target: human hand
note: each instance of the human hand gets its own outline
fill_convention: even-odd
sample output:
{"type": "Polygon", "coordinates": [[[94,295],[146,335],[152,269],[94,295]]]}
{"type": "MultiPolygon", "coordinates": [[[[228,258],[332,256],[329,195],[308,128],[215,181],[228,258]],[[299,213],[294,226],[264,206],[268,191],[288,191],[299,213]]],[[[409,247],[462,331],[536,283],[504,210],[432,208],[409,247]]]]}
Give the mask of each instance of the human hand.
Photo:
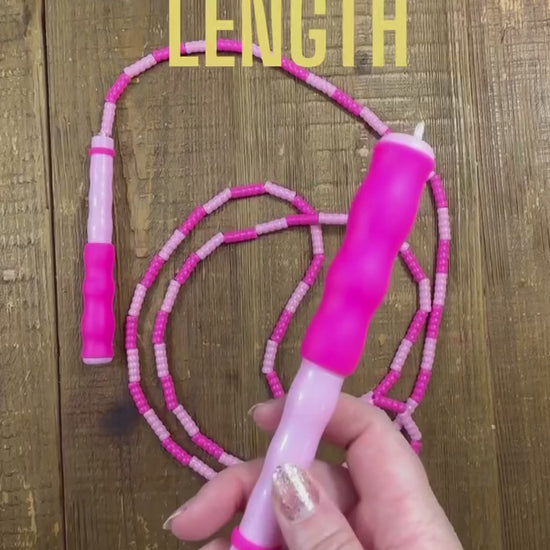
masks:
{"type": "MultiPolygon", "coordinates": [[[[432,491],[421,462],[395,428],[385,413],[350,395],[342,395],[325,433],[326,440],[346,450],[346,467],[316,461],[308,473],[292,465],[284,465],[275,471],[273,489],[275,511],[286,546],[292,550],[462,550],[462,546],[432,491]]],[[[244,508],[260,472],[262,461],[256,460],[226,469],[209,482],[191,499],[168,519],[165,525],[177,538],[188,541],[207,540],[244,508]]],[[[271,432],[275,430],[282,414],[284,400],[274,400],[255,406],[251,413],[258,426],[271,432]]],[[[204,546],[204,550],[227,550],[231,544],[225,539],[217,538],[204,546]]]]}

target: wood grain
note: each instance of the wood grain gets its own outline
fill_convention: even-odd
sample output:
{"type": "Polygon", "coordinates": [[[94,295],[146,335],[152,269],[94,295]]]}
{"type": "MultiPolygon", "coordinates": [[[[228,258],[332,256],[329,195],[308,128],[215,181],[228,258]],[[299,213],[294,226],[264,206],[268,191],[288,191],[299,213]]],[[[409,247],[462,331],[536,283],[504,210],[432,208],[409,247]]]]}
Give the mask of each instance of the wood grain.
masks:
{"type": "Polygon", "coordinates": [[[0,338],[0,549],[63,548],[62,478],[59,467],[60,458],[56,348],[56,318],[51,216],[49,159],[42,5],[39,1],[5,0],[0,11],[0,338]]]}
{"type": "MultiPolygon", "coordinates": [[[[373,139],[369,132],[325,99],[276,70],[255,67],[178,69],[160,66],[131,85],[119,104],[115,134],[115,241],[117,249],[117,358],[109,368],[86,368],[80,363],[81,259],[86,227],[87,147],[98,126],[103,94],[123,67],[168,40],[167,3],[67,0],[45,3],[45,36],[40,1],[5,0],[7,8],[0,13],[0,96],[6,109],[0,139],[0,246],[0,328],[2,359],[0,367],[0,548],[131,549],[180,548],[180,544],[160,529],[163,519],[201,486],[201,481],[169,458],[135,410],[127,394],[121,327],[135,285],[153,253],[190,210],[226,186],[271,179],[295,188],[322,211],[345,210],[368,164],[373,139]]],[[[431,390],[417,417],[426,439],[422,457],[436,492],[466,548],[516,550],[550,548],[549,390],[550,240],[549,224],[550,128],[549,6],[546,0],[409,1],[409,67],[372,69],[370,1],[356,1],[356,68],[341,67],[341,24],[339,3],[329,3],[326,21],[306,14],[305,25],[327,24],[329,51],[319,72],[372,108],[396,129],[409,131],[424,118],[450,196],[453,242],[449,295],[431,390]]],[[[294,231],[218,251],[200,267],[179,297],[167,334],[177,393],[206,433],[245,459],[263,453],[268,439],[253,428],[245,411],[268,393],[258,372],[265,342],[280,310],[306,266],[309,255],[307,230],[294,231]]],[[[262,198],[230,206],[205,223],[163,271],[146,304],[139,333],[144,383],[152,403],[186,449],[193,450],[164,410],[152,367],[150,332],[169,277],[186,255],[215,232],[263,221],[290,211],[272,199],[262,198]]],[[[414,289],[403,268],[397,268],[385,305],[373,322],[364,361],[346,389],[360,395],[382,376],[417,304],[414,289]]],[[[321,295],[317,286],[298,313],[280,353],[278,365],[286,386],[294,375],[302,332],[321,295]]],[[[423,265],[432,270],[435,229],[432,202],[426,194],[411,241],[423,265]]],[[[184,40],[204,37],[204,1],[187,2],[182,24],[184,40]]],[[[220,15],[239,21],[240,1],[220,1],[220,15]]],[[[404,395],[412,383],[419,353],[415,350],[398,395],[404,395]]],[[[327,230],[326,248],[331,259],[342,237],[341,230],[327,230]]]]}
{"type": "Polygon", "coordinates": [[[474,90],[474,112],[480,129],[489,139],[479,136],[478,152],[479,166],[480,221],[488,353],[491,371],[501,508],[503,545],[507,548],[550,548],[549,511],[550,460],[544,451],[550,443],[548,426],[550,381],[548,366],[550,359],[550,278],[549,186],[550,148],[548,138],[550,126],[550,105],[547,92],[550,81],[550,5],[545,1],[533,0],[525,2],[488,2],[482,8],[472,1],[468,16],[473,33],[479,40],[473,65],[473,74],[477,84],[474,90]]]}

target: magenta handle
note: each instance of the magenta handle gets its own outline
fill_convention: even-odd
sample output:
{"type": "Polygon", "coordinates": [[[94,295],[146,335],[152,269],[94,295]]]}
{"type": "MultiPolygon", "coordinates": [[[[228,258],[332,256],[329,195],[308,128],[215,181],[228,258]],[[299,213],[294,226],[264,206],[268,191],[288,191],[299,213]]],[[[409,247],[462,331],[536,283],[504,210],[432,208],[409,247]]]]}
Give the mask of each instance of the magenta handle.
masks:
{"type": "Polygon", "coordinates": [[[435,166],[433,153],[428,145],[414,136],[399,134],[390,134],[379,141],[374,148],[370,169],[351,205],[346,234],[342,246],[328,271],[321,303],[307,330],[301,351],[303,358],[343,376],[349,376],[355,369],[363,351],[371,318],[383,300],[389,285],[392,267],[399,251],[414,223],[423,187],[435,166]]]}
{"type": "Polygon", "coordinates": [[[82,289],[83,293],[83,313],[81,323],[82,347],[82,361],[87,364],[100,364],[109,363],[113,358],[113,341],[115,329],[115,317],[113,309],[113,301],[115,290],[115,284],[113,276],[115,253],[114,246],[110,243],[87,243],[84,249],[84,267],[85,271],[82,289]]]}

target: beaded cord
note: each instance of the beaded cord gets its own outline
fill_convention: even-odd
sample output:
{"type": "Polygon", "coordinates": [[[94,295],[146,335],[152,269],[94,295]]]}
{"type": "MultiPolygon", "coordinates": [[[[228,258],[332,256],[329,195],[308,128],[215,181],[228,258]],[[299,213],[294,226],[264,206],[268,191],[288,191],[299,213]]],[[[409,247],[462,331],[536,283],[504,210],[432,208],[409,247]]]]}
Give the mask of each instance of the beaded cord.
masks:
{"type": "MultiPolygon", "coordinates": [[[[190,414],[178,400],[169,369],[165,333],[167,324],[181,286],[189,279],[196,267],[220,246],[254,240],[263,235],[296,227],[309,226],[313,253],[312,260],[304,276],[287,302],[266,345],[261,369],[274,398],[282,398],[284,391],[275,369],[276,354],[294,314],[316,279],[324,260],[322,225],[346,225],[347,213],[319,213],[302,197],[291,190],[271,182],[226,188],[206,203],[195,208],[152,259],[141,281],[137,284],[126,319],[125,342],[129,380],[129,391],[137,408],[161,442],[163,448],[182,464],[208,479],[216,475],[215,471],[198,457],[190,454],[177,444],[155,411],[149,404],[141,386],[139,353],[137,345],[137,331],[140,312],[147,292],[154,283],[161,269],[177,248],[201,221],[230,201],[262,195],[270,195],[288,203],[296,209],[297,213],[248,228],[216,234],[185,260],[169,284],[160,310],[156,316],[152,337],[157,373],[167,409],[174,414],[194,444],[225,467],[241,462],[202,433],[190,414]]],[[[401,248],[400,256],[418,287],[419,305],[390,365],[388,373],[376,387],[361,398],[395,416],[394,424],[408,439],[414,451],[418,453],[421,447],[421,433],[413,417],[426,392],[431,377],[439,328],[445,301],[451,236],[447,201],[441,178],[435,173],[429,179],[438,221],[438,237],[433,295],[431,282],[406,242],[401,248]],[[409,398],[404,402],[389,397],[389,392],[398,381],[408,355],[427,323],[421,363],[415,384],[409,398]]],[[[361,119],[381,137],[391,131],[374,113],[328,81],[297,65],[286,57],[282,59],[282,69],[329,97],[351,114],[361,119]]],[[[111,137],[117,101],[133,78],[170,57],[168,47],[154,51],[124,70],[106,94],[100,135],[111,137]]],[[[216,46],[219,52],[242,53],[242,44],[236,40],[219,39],[216,46]]],[[[181,54],[204,53],[206,48],[205,40],[181,44],[181,54]]],[[[259,46],[253,46],[253,56],[262,59],[259,46]]]]}

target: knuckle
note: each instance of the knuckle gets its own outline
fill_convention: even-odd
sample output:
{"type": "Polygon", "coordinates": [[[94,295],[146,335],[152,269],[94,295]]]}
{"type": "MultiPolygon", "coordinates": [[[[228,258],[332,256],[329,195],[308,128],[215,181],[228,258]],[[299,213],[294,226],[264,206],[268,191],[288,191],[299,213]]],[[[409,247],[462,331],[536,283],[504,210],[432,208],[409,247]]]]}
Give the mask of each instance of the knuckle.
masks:
{"type": "Polygon", "coordinates": [[[317,540],[310,550],[354,550],[360,548],[351,530],[339,529],[335,529],[330,531],[329,531],[317,540]]]}

